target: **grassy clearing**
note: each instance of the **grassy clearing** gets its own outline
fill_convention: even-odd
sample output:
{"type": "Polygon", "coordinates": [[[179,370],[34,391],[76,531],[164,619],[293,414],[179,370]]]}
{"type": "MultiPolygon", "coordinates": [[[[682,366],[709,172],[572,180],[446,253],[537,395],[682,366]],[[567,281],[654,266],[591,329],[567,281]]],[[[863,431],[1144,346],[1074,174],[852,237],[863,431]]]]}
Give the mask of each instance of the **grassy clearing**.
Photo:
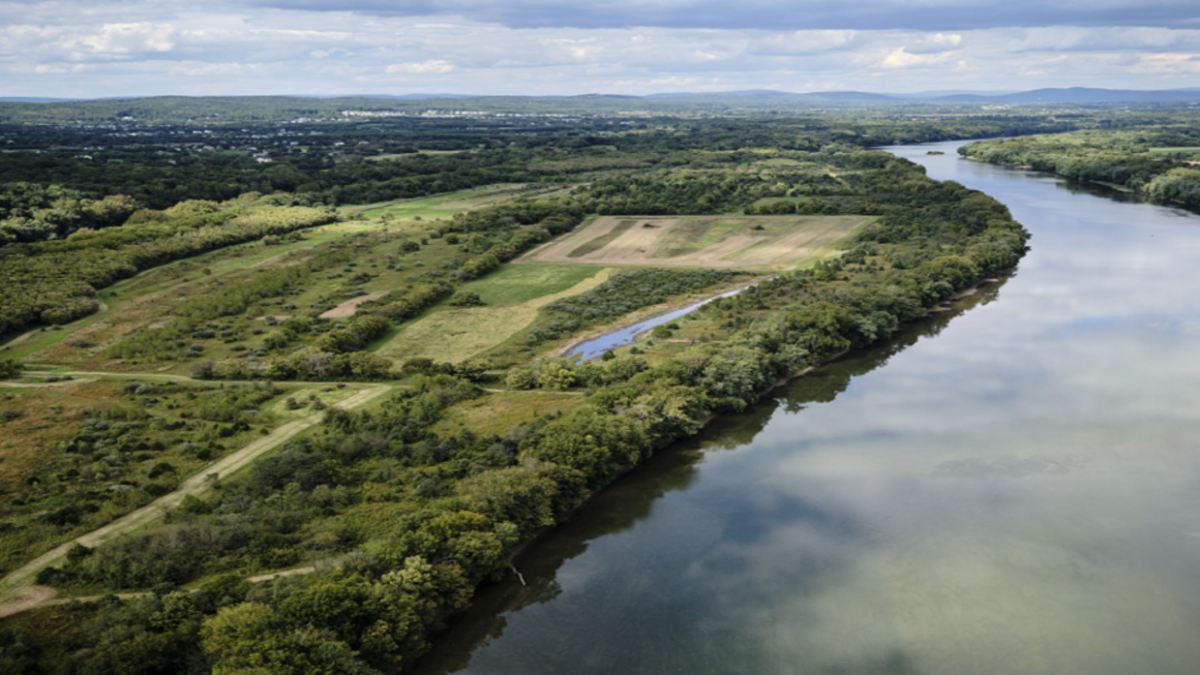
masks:
{"type": "Polygon", "coordinates": [[[612,265],[718,267],[772,270],[793,269],[807,265],[822,257],[872,218],[860,216],[785,216],[751,216],[617,217],[601,217],[527,256],[524,260],[540,262],[571,262],[612,265]],[[641,226],[628,226],[629,221],[641,226]]]}
{"type": "Polygon", "coordinates": [[[384,216],[397,221],[446,217],[455,212],[483,208],[522,197],[540,197],[570,189],[570,185],[545,186],[541,185],[531,187],[520,183],[497,184],[414,199],[398,200],[362,205],[342,207],[346,212],[361,213],[365,218],[376,219],[384,216]]]}
{"type": "Polygon", "coordinates": [[[591,266],[540,264],[505,264],[500,269],[484,278],[464,285],[463,290],[476,292],[484,302],[490,305],[518,305],[548,295],[564,291],[589,278],[596,276],[596,268],[591,266]]]}
{"type": "Polygon", "coordinates": [[[521,305],[510,307],[485,307],[449,310],[430,314],[399,332],[392,341],[378,350],[376,354],[398,361],[419,357],[454,363],[460,362],[500,344],[510,336],[533,322],[537,315],[537,309],[521,305]]]}
{"type": "Polygon", "coordinates": [[[465,427],[478,435],[503,434],[514,425],[526,422],[539,416],[566,414],[585,401],[585,396],[539,391],[508,391],[500,393],[490,393],[486,396],[461,403],[447,410],[443,433],[455,433],[458,428],[465,427]]]}
{"type": "MultiPolygon", "coordinates": [[[[562,291],[541,295],[518,305],[498,305],[433,312],[403,329],[389,342],[375,351],[378,355],[400,362],[412,358],[430,358],[436,361],[457,363],[492,349],[506,342],[514,335],[531,325],[537,318],[539,308],[555,300],[584,292],[594,288],[608,279],[609,270],[602,270],[562,291]]],[[[540,288],[548,289],[552,284],[544,279],[540,288]]],[[[561,286],[563,277],[558,277],[554,286],[561,286]]],[[[512,296],[519,295],[515,289],[507,293],[512,296]]],[[[516,273],[514,281],[521,277],[521,273],[516,273]]]]}

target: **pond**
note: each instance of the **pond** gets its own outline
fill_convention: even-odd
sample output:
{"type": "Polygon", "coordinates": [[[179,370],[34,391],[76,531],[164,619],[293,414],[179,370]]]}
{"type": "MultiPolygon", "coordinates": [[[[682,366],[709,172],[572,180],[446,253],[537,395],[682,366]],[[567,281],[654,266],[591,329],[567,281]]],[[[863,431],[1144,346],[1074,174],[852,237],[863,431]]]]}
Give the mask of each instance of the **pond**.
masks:
{"type": "Polygon", "coordinates": [[[743,414],[718,419],[699,436],[665,451],[597,496],[572,520],[530,548],[515,562],[528,586],[515,578],[483,588],[470,611],[452,621],[415,673],[522,674],[557,673],[755,673],[1103,674],[1200,672],[1200,297],[1200,216],[1032,172],[962,161],[954,152],[961,142],[887,148],[926,166],[930,175],[982,190],[1005,203],[1034,236],[1017,272],[956,303],[953,310],[906,327],[888,344],[855,353],[794,382],[743,414]]]}

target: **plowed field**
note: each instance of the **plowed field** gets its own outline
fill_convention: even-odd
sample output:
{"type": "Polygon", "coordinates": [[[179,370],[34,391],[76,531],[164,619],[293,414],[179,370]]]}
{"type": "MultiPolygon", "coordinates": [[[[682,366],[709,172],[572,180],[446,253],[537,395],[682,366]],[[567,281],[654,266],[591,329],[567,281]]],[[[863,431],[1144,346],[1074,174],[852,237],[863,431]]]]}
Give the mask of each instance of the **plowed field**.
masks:
{"type": "Polygon", "coordinates": [[[523,261],[609,265],[721,267],[773,269],[789,269],[828,255],[835,245],[872,219],[865,216],[673,216],[663,217],[605,216],[596,219],[585,227],[526,256],[523,261]]]}

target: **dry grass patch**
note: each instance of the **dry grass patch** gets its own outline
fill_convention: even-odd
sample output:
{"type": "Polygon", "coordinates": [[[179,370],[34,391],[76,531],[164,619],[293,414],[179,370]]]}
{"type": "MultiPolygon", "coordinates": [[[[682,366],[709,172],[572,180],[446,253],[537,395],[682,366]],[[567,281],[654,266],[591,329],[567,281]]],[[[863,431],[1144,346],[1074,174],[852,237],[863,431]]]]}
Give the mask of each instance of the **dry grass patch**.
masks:
{"type": "Polygon", "coordinates": [[[352,316],[360,304],[382,297],[386,294],[382,292],[376,292],[351,299],[321,314],[319,318],[342,318],[352,316]]]}
{"type": "Polygon", "coordinates": [[[71,365],[84,369],[94,369],[102,365],[105,360],[97,358],[104,350],[130,333],[170,316],[173,306],[187,298],[173,294],[160,293],[112,311],[99,321],[84,326],[62,340],[30,355],[31,362],[71,365]],[[91,346],[79,347],[69,344],[77,340],[82,340],[91,346]]]}
{"type": "Polygon", "coordinates": [[[530,254],[525,260],[547,263],[564,262],[617,265],[784,269],[795,268],[827,254],[830,249],[872,218],[864,216],[725,216],[649,217],[605,216],[559,240],[530,254]]]}
{"type": "Polygon", "coordinates": [[[52,458],[58,442],[74,436],[86,416],[82,411],[108,408],[119,401],[116,384],[90,381],[86,382],[71,382],[16,391],[10,390],[0,395],[0,409],[20,410],[21,416],[0,424],[0,492],[9,493],[23,490],[25,479],[37,473],[42,464],[52,458]]]}

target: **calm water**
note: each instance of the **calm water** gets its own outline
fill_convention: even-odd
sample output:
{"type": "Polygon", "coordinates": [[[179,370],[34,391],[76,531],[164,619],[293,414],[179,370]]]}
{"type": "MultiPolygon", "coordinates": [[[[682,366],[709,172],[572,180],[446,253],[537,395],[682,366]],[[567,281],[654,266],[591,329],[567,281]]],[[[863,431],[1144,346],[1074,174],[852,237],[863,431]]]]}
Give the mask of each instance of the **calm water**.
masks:
{"type": "Polygon", "coordinates": [[[718,298],[728,297],[739,293],[745,288],[739,288],[718,295],[659,315],[604,335],[595,339],[579,344],[572,355],[577,357],[582,361],[590,360],[601,355],[608,350],[634,343],[637,336],[650,330],[659,325],[663,325],[688,314],[713,301],[718,298]]]}
{"type": "Polygon", "coordinates": [[[513,581],[486,587],[472,611],[455,621],[417,672],[527,675],[573,673],[750,673],[1107,674],[1200,672],[1200,269],[1200,215],[1111,196],[1050,177],[959,160],[949,143],[889,149],[926,165],[933,178],[955,180],[999,198],[1035,236],[1018,272],[929,321],[907,328],[894,342],[827,367],[740,416],[720,420],[698,438],[659,455],[595,499],[579,516],[516,561],[529,586],[513,581]]]}

